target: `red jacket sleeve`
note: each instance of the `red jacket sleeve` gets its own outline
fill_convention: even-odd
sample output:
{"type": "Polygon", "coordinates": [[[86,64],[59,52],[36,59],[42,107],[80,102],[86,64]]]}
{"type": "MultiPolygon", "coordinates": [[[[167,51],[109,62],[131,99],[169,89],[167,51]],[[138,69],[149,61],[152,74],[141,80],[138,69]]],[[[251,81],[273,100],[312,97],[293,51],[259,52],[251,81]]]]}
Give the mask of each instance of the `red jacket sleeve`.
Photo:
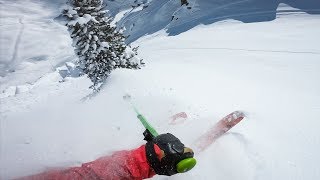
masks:
{"type": "MultiPolygon", "coordinates": [[[[136,149],[129,151],[121,151],[117,152],[110,156],[103,157],[91,162],[82,164],[82,167],[74,167],[63,170],[58,170],[50,171],[35,175],[19,178],[22,180],[78,180],[82,179],[89,180],[103,179],[108,180],[122,180],[126,179],[131,180],[138,180],[153,177],[155,173],[148,163],[146,158],[145,145],[143,145],[136,149]]],[[[159,156],[161,150],[157,147],[155,147],[156,152],[159,156]]]]}

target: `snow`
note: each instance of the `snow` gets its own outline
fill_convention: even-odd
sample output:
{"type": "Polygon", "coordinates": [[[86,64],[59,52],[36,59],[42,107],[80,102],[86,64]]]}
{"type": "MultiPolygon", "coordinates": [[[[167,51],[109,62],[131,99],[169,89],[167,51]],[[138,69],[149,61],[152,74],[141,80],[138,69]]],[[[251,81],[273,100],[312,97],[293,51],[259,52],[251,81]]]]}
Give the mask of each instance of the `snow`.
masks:
{"type": "Polygon", "coordinates": [[[6,1],[2,0],[0,13],[1,22],[0,45],[0,92],[6,88],[6,85],[11,85],[13,86],[28,83],[32,83],[48,72],[52,71],[63,63],[75,59],[71,45],[71,39],[67,32],[67,28],[60,25],[53,20],[60,12],[59,9],[59,5],[62,1],[60,0],[56,1],[52,4],[50,1],[46,2],[42,1],[33,1],[29,0],[21,2],[13,0],[11,1],[6,1]],[[49,10],[47,6],[51,7],[49,10]]]}
{"type": "MultiPolygon", "coordinates": [[[[136,40],[142,36],[148,34],[152,34],[160,30],[165,29],[169,36],[174,36],[189,30],[192,28],[202,24],[210,24],[221,21],[232,19],[247,23],[267,21],[275,20],[276,14],[280,12],[287,13],[296,13],[306,12],[314,14],[320,14],[320,2],[317,0],[307,0],[303,1],[295,0],[271,0],[267,1],[263,0],[188,0],[189,4],[188,6],[180,6],[182,1],[176,0],[163,0],[161,1],[152,1],[147,3],[142,10],[126,14],[118,23],[118,26],[126,28],[125,34],[130,35],[127,40],[129,43],[136,40]],[[277,8],[280,3],[285,3],[295,7],[295,8],[284,9],[281,5],[279,10],[277,8]]],[[[119,8],[126,9],[127,4],[119,5],[119,8]]],[[[117,11],[112,8],[110,13],[112,14],[117,11]]]]}
{"type": "Polygon", "coordinates": [[[104,48],[107,47],[105,48],[109,48],[109,43],[107,42],[101,42],[100,46],[104,48]]]}
{"type": "MultiPolygon", "coordinates": [[[[0,106],[0,140],[1,144],[0,161],[0,180],[36,173],[51,168],[73,166],[90,161],[118,150],[135,148],[144,143],[142,135],[144,130],[130,104],[123,97],[130,100],[160,133],[171,132],[180,138],[186,145],[191,147],[195,140],[217,121],[234,110],[244,110],[247,117],[227,134],[219,139],[204,152],[195,154],[198,163],[194,169],[186,173],[173,176],[169,179],[248,179],[262,180],[279,179],[320,179],[320,174],[318,169],[320,142],[319,130],[320,106],[320,35],[320,14],[308,14],[281,3],[274,20],[265,22],[246,23],[228,18],[211,24],[195,26],[172,37],[167,29],[160,28],[154,33],[147,28],[142,34],[150,34],[140,38],[131,44],[139,47],[139,56],[143,58],[147,65],[140,70],[117,70],[111,74],[105,87],[96,95],[89,89],[90,81],[84,76],[79,77],[72,75],[74,66],[71,62],[76,60],[71,43],[71,39],[65,27],[54,21],[62,1],[57,2],[30,0],[17,3],[17,1],[1,1],[1,11],[0,106]],[[170,118],[181,111],[187,114],[185,121],[171,125],[170,118]]],[[[157,176],[151,179],[168,179],[163,176],[157,176]]]]}

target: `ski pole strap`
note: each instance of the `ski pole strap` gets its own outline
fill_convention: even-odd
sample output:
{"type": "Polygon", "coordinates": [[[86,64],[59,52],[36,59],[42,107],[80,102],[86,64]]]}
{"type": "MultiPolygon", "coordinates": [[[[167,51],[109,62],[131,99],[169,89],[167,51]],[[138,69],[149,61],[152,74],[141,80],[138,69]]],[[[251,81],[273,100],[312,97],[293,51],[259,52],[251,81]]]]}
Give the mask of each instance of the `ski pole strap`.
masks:
{"type": "Polygon", "coordinates": [[[143,133],[144,137],[144,141],[145,140],[148,142],[153,140],[154,138],[154,137],[147,128],[143,133]]]}
{"type": "Polygon", "coordinates": [[[162,175],[164,174],[164,170],[161,167],[161,165],[156,153],[155,152],[154,147],[154,143],[149,141],[150,142],[147,142],[145,147],[147,160],[148,160],[149,164],[153,169],[156,173],[157,174],[162,175]]]}

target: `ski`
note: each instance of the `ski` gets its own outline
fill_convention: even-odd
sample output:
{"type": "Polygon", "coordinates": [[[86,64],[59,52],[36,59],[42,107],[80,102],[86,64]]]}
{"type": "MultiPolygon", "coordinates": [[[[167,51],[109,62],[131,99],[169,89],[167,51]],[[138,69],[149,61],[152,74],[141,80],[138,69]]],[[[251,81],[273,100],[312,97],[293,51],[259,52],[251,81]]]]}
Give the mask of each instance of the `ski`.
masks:
{"type": "Polygon", "coordinates": [[[222,136],[224,134],[241,121],[245,116],[243,112],[237,111],[235,111],[231,113],[223,118],[214,125],[204,134],[199,137],[195,142],[193,148],[194,150],[199,152],[203,151],[208,148],[211,144],[215,142],[215,140],[222,136]]]}

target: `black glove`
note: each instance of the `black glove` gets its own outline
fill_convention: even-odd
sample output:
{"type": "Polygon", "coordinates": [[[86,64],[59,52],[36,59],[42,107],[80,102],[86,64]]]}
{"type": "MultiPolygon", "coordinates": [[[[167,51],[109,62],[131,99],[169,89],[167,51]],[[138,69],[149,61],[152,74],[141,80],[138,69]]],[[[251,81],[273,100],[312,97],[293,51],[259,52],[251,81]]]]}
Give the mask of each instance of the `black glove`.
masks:
{"type": "Polygon", "coordinates": [[[146,139],[148,141],[146,145],[146,156],[148,161],[150,165],[154,170],[156,174],[170,176],[175,174],[178,173],[176,165],[181,161],[187,158],[191,158],[195,155],[194,154],[192,150],[188,148],[191,151],[185,151],[185,147],[183,143],[176,137],[170,133],[158,135],[157,137],[153,137],[150,132],[149,133],[147,129],[144,133],[145,137],[145,141],[146,139]],[[158,145],[160,149],[164,151],[164,156],[160,161],[158,158],[154,148],[154,144],[158,145]]]}

